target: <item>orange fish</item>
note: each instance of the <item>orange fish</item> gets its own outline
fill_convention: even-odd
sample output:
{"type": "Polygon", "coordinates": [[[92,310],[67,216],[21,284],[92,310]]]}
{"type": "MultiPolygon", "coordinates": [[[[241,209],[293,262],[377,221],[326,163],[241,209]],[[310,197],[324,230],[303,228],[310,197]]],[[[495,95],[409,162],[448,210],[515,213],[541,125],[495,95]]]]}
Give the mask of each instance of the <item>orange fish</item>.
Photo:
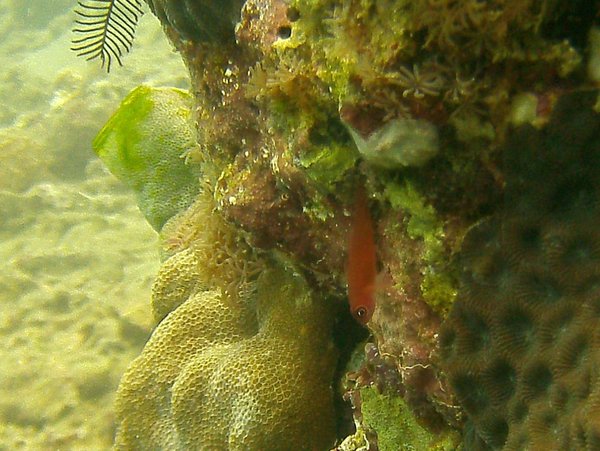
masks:
{"type": "Polygon", "coordinates": [[[373,223],[368,206],[367,198],[364,186],[360,185],[357,189],[354,209],[352,219],[352,225],[349,240],[347,268],[348,294],[351,313],[358,322],[364,325],[371,319],[375,306],[375,286],[377,269],[376,264],[376,252],[373,223]]]}

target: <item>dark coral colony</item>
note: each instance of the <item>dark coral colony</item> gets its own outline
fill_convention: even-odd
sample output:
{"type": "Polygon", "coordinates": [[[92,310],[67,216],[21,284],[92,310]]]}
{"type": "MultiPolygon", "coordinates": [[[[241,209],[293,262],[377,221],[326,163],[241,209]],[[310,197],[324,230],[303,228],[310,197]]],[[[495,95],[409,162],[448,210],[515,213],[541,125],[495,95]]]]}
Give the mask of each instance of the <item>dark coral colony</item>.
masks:
{"type": "Polygon", "coordinates": [[[133,91],[97,136],[93,147],[108,168],[136,192],[140,209],[160,236],[162,265],[154,283],[151,304],[156,326],[145,348],[123,376],[117,393],[115,449],[298,450],[600,450],[600,3],[591,0],[148,0],[86,0],[79,2],[73,48],[86,59],[98,59],[107,70],[125,62],[141,15],[148,7],[190,70],[191,90],[142,86],[133,91]]]}

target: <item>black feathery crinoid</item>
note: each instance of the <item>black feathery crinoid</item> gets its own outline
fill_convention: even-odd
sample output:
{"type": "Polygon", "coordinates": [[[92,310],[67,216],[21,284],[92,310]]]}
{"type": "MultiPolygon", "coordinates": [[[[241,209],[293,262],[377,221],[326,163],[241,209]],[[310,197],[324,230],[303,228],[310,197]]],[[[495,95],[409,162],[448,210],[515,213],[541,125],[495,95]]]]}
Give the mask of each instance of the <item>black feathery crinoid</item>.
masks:
{"type": "Polygon", "coordinates": [[[100,59],[103,67],[109,72],[114,58],[122,66],[121,57],[131,49],[134,39],[136,26],[143,13],[141,0],[84,0],[79,2],[75,10],[77,17],[73,31],[75,35],[71,49],[87,60],[100,59]]]}

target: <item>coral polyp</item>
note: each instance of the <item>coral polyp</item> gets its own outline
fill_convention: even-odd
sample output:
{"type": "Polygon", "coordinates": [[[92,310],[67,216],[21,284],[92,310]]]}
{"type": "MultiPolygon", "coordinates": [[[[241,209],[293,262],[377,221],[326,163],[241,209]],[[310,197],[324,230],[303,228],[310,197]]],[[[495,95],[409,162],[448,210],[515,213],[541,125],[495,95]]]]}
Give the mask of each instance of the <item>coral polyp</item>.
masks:
{"type": "Polygon", "coordinates": [[[402,90],[402,96],[407,97],[411,96],[417,99],[422,99],[426,96],[430,96],[434,97],[439,96],[446,84],[443,74],[435,65],[428,71],[428,69],[420,69],[418,65],[414,63],[412,70],[402,65],[395,74],[390,77],[392,84],[397,84],[402,90]]]}
{"type": "Polygon", "coordinates": [[[212,287],[218,287],[225,295],[234,299],[243,298],[252,292],[253,282],[265,266],[264,261],[256,255],[244,240],[241,234],[223,219],[221,215],[214,211],[215,207],[212,190],[207,185],[188,210],[171,219],[161,232],[165,249],[164,253],[165,260],[153,284],[152,297],[153,314],[157,323],[194,293],[212,287]]]}

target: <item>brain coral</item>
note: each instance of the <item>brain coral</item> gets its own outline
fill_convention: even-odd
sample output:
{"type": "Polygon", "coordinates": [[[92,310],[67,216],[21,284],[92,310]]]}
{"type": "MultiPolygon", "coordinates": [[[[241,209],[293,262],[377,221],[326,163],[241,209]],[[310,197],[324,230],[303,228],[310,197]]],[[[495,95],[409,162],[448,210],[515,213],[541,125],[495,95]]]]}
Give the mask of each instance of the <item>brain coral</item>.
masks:
{"type": "Polygon", "coordinates": [[[199,172],[185,162],[184,155],[196,146],[194,123],[192,116],[192,99],[188,92],[173,88],[153,88],[146,86],[140,86],[132,91],[123,101],[120,106],[94,140],[93,145],[95,151],[112,173],[134,190],[138,199],[138,206],[155,230],[160,230],[167,220],[190,205],[199,190],[198,176],[199,172]]]}
{"type": "Polygon", "coordinates": [[[117,410],[119,425],[116,440],[116,449],[182,449],[277,450],[324,449],[333,442],[335,430],[331,384],[336,361],[336,351],[330,339],[331,316],[327,306],[312,296],[303,278],[292,271],[275,266],[259,275],[254,292],[243,297],[225,295],[223,290],[212,289],[195,293],[165,318],[157,327],[142,353],[131,365],[122,380],[118,391],[117,410]]]}
{"type": "Polygon", "coordinates": [[[468,449],[540,450],[600,449],[600,227],[600,115],[592,109],[598,95],[596,91],[571,94],[560,100],[547,127],[539,131],[524,126],[515,132],[506,149],[506,204],[497,215],[476,225],[466,236],[462,251],[462,287],[441,335],[442,360],[453,387],[469,418],[466,441],[468,449]]]}

